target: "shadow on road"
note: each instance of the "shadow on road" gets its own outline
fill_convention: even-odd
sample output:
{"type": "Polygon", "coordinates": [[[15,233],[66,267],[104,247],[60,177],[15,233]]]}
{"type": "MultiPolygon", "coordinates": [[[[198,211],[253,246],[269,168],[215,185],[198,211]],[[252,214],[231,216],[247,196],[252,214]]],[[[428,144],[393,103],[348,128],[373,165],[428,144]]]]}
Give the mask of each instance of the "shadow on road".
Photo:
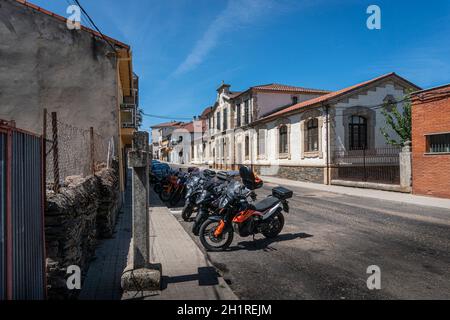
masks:
{"type": "Polygon", "coordinates": [[[170,277],[164,276],[162,280],[162,290],[165,290],[169,284],[173,284],[185,282],[198,281],[198,286],[214,286],[219,284],[218,274],[215,268],[211,267],[200,267],[197,274],[186,275],[170,277]]]}
{"type": "Polygon", "coordinates": [[[242,250],[253,251],[261,250],[268,251],[273,251],[278,250],[270,246],[271,244],[276,243],[295,240],[296,239],[306,239],[314,236],[309,234],[303,233],[298,233],[290,234],[283,234],[274,239],[267,239],[267,238],[249,241],[243,241],[238,243],[237,246],[230,247],[229,251],[238,251],[242,250]]]}

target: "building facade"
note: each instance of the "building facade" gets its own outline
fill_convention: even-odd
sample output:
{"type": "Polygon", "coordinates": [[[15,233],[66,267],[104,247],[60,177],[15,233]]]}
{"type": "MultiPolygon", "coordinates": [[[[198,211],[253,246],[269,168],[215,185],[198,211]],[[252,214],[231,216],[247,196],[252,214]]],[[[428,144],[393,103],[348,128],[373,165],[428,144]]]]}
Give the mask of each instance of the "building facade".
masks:
{"type": "Polygon", "coordinates": [[[203,152],[197,152],[193,163],[206,165],[212,168],[223,169],[235,169],[242,164],[251,166],[261,174],[296,180],[330,184],[338,184],[345,180],[396,184],[400,184],[399,161],[400,148],[390,147],[381,131],[382,127],[392,136],[397,135],[386,124],[382,109],[393,104],[402,112],[404,98],[409,91],[421,89],[393,72],[334,92],[276,85],[254,87],[244,92],[232,92],[229,85],[219,86],[216,104],[208,111],[206,130],[202,139],[195,142],[196,148],[203,152]]]}
{"type": "Polygon", "coordinates": [[[173,131],[183,124],[182,122],[166,122],[168,123],[163,123],[155,125],[151,127],[152,145],[152,151],[153,159],[166,161],[170,161],[170,148],[169,144],[172,139],[172,135],[173,131]]]}
{"type": "Polygon", "coordinates": [[[450,84],[439,87],[413,93],[412,123],[413,181],[413,194],[450,198],[450,84]]]}
{"type": "Polygon", "coordinates": [[[327,94],[329,91],[273,84],[252,87],[245,91],[241,92],[234,92],[230,90],[230,85],[224,84],[217,89],[217,98],[215,103],[205,118],[206,122],[206,130],[202,143],[204,163],[212,168],[223,169],[235,169],[241,164],[251,163],[252,159],[250,158],[252,145],[251,141],[246,132],[251,129],[251,124],[269,114],[300,102],[327,94]]]}
{"type": "MultiPolygon", "coordinates": [[[[84,130],[93,127],[98,136],[103,137],[105,145],[112,139],[120,164],[121,187],[123,192],[124,187],[125,149],[130,146],[133,133],[136,129],[138,120],[137,103],[137,91],[138,77],[133,73],[131,48],[127,45],[83,26],[79,29],[68,30],[66,19],[23,0],[3,0],[0,9],[0,78],[1,96],[0,118],[16,122],[17,127],[39,134],[43,133],[43,123],[44,111],[57,113],[59,121],[70,124],[84,130]]],[[[70,150],[75,160],[86,158],[85,150],[73,145],[70,150]]],[[[106,162],[107,153],[104,157],[106,162]]]]}

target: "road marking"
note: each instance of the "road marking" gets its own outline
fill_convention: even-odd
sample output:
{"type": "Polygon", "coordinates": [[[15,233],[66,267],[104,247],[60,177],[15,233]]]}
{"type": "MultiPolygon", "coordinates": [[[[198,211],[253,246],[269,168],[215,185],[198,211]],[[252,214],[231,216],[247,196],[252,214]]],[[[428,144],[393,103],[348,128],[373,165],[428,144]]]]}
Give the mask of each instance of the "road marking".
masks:
{"type": "Polygon", "coordinates": [[[181,209],[180,211],[173,211],[171,210],[169,211],[173,214],[181,214],[182,213],[181,209]]]}

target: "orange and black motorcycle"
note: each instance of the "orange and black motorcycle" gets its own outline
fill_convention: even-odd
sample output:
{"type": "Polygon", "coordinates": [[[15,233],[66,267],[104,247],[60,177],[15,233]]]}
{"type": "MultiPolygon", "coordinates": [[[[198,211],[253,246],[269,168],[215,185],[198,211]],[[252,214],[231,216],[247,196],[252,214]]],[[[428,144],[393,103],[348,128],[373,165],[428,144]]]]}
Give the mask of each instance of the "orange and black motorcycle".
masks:
{"type": "Polygon", "coordinates": [[[210,217],[200,228],[200,241],[207,251],[223,251],[229,248],[234,238],[234,232],[238,233],[241,237],[255,236],[257,234],[262,234],[267,238],[276,238],[281,232],[284,226],[285,221],[283,211],[289,213],[289,206],[288,199],[292,198],[293,192],[282,187],[274,188],[271,195],[262,201],[255,204],[248,200],[250,197],[254,197],[254,190],[261,188],[263,183],[248,167],[241,167],[240,172],[242,183],[235,181],[229,184],[226,191],[220,199],[218,214],[210,217]]]}

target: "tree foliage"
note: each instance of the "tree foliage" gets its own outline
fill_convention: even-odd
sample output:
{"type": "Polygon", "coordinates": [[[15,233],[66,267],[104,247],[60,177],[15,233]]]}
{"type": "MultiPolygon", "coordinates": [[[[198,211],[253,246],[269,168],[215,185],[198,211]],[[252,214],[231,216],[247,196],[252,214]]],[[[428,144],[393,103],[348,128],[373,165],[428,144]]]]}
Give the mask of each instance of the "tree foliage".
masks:
{"type": "Polygon", "coordinates": [[[403,146],[406,142],[411,141],[412,137],[412,108],[409,96],[406,96],[403,105],[403,109],[401,113],[399,110],[399,103],[388,102],[383,106],[382,113],[384,115],[386,122],[386,126],[383,128],[381,128],[381,132],[388,144],[393,145],[397,145],[403,146]],[[391,133],[393,130],[396,134],[396,136],[392,136],[391,133]]]}

